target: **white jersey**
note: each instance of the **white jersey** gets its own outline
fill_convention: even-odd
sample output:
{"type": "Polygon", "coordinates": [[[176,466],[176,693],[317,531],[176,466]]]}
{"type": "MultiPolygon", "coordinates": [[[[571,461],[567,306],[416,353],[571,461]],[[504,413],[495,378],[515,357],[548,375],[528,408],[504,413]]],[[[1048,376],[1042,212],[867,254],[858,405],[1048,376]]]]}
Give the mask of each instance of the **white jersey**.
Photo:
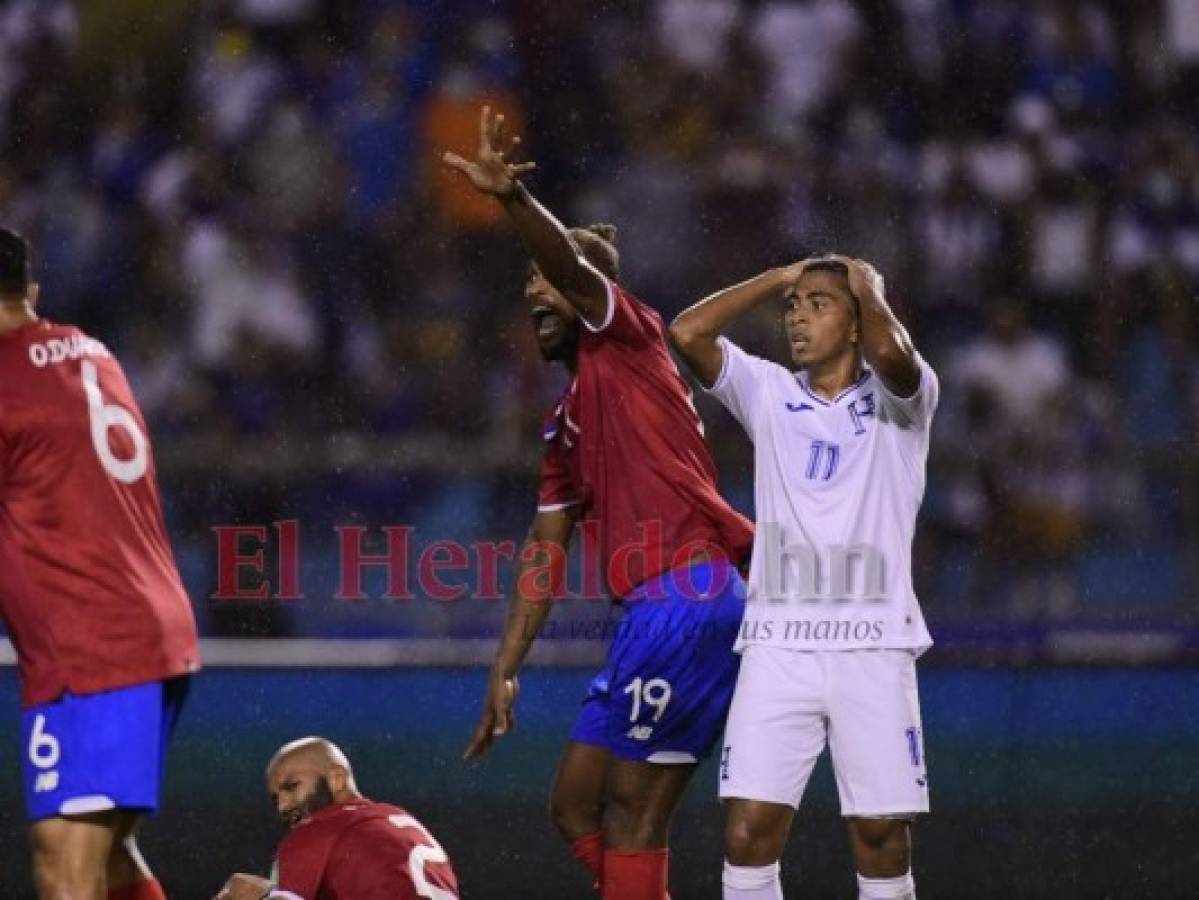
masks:
{"type": "Polygon", "coordinates": [[[911,550],[917,513],[923,497],[930,427],[939,396],[939,381],[930,366],[919,356],[920,384],[912,398],[895,397],[867,367],[857,382],[829,402],[808,389],[804,374],[749,354],[722,337],[723,367],[710,391],[737,417],[754,443],[756,528],[746,613],[736,649],[761,644],[805,650],[881,648],[923,650],[932,644],[911,581],[911,550]]]}

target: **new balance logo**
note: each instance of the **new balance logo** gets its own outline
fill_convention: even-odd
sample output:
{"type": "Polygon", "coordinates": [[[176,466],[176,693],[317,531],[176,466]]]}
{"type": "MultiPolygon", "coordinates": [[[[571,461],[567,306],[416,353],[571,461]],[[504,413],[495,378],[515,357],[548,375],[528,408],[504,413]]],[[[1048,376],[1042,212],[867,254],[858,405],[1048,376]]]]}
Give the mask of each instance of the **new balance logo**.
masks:
{"type": "Polygon", "coordinates": [[[652,726],[644,725],[635,725],[629,729],[626,736],[633,739],[642,741],[649,740],[652,735],[653,730],[652,726]]]}
{"type": "Polygon", "coordinates": [[[793,412],[810,411],[814,409],[814,407],[808,404],[803,402],[796,404],[790,402],[786,402],[785,405],[788,410],[793,412]]]}
{"type": "Polygon", "coordinates": [[[35,793],[52,792],[58,788],[59,780],[59,773],[52,771],[48,772],[39,773],[36,779],[34,789],[35,793]]]}

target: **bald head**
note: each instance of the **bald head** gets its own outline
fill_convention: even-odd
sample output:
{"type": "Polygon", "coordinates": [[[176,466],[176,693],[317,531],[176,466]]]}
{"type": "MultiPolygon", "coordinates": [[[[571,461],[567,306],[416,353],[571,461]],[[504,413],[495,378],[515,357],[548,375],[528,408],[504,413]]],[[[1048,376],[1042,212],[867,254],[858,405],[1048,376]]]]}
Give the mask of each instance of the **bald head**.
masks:
{"type": "Polygon", "coordinates": [[[349,772],[351,768],[348,758],[339,747],[327,739],[315,736],[311,736],[296,740],[284,745],[275,753],[267,767],[268,779],[271,771],[286,761],[301,761],[315,766],[328,767],[338,766],[349,772]]]}
{"type": "Polygon", "coordinates": [[[266,773],[268,789],[280,817],[293,826],[327,806],[336,803],[343,803],[360,797],[348,758],[340,748],[326,739],[313,736],[290,742],[276,752],[268,765],[266,773]]]}

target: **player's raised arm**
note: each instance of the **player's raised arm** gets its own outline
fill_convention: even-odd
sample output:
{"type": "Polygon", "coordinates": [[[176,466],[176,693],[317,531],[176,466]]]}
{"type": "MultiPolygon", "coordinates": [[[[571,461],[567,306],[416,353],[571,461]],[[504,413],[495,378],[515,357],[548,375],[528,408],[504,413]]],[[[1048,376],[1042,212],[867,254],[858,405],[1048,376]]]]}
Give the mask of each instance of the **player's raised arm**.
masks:
{"type": "Polygon", "coordinates": [[[464,759],[473,759],[486,753],[496,739],[516,727],[514,707],[519,689],[517,674],[552,608],[552,603],[565,577],[566,555],[572,536],[578,510],[577,505],[558,509],[537,511],[519,558],[514,595],[506,620],[500,646],[490,672],[487,694],[479,722],[464,755],[464,759]]]}
{"type": "Polygon", "coordinates": [[[519,177],[536,166],[531,162],[515,164],[507,160],[512,150],[519,145],[520,137],[513,137],[509,151],[504,149],[503,127],[504,117],[484,106],[480,118],[480,140],[476,159],[470,162],[451,152],[443,154],[443,163],[465,176],[476,189],[499,200],[513,222],[528,253],[545,278],[563,295],[586,321],[595,326],[601,325],[606,317],[607,291],[603,276],[586,261],[564,227],[520,182],[519,177]]]}
{"type": "Polygon", "coordinates": [[[717,292],[680,313],[671,324],[669,331],[671,342],[687,365],[705,387],[711,387],[720,375],[724,358],[717,339],[737,317],[766,301],[783,299],[790,288],[794,286],[802,271],[802,264],[771,269],[749,280],[717,292]]]}
{"type": "Polygon", "coordinates": [[[837,256],[837,259],[847,266],[850,291],[859,304],[862,353],[868,363],[891,393],[904,398],[914,395],[920,385],[920,371],[914,346],[906,329],[894,314],[885,300],[883,277],[873,266],[863,260],[837,256]]]}

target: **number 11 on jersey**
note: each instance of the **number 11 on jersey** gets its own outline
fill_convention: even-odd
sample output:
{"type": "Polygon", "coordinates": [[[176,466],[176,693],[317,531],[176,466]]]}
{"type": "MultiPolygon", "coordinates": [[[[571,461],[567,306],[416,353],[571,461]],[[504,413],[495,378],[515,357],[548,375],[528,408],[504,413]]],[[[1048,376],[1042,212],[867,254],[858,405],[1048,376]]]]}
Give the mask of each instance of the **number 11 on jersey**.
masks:
{"type": "Polygon", "coordinates": [[[817,480],[828,481],[835,475],[839,461],[840,453],[839,445],[822,441],[812,441],[809,458],[805,473],[805,477],[809,480],[817,480]]]}

